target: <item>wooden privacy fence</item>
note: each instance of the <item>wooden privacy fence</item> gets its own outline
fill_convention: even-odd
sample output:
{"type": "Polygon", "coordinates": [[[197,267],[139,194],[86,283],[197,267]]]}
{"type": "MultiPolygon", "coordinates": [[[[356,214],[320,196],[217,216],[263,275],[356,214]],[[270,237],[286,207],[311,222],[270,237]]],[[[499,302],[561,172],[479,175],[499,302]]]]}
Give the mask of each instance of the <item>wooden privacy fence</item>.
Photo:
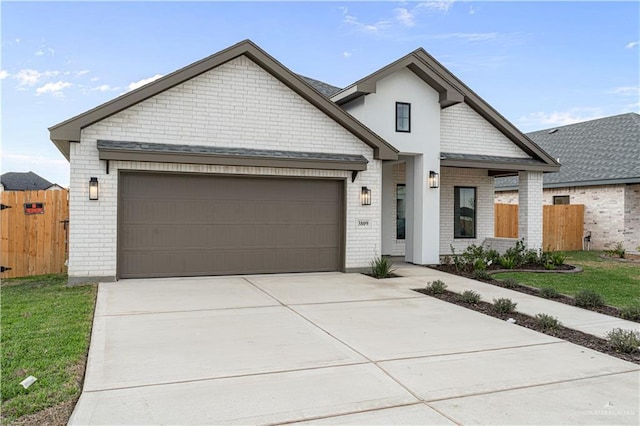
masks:
{"type": "MultiPolygon", "coordinates": [[[[543,205],[543,250],[548,251],[560,251],[581,250],[584,236],[584,205],[543,205]]],[[[518,205],[512,204],[495,204],[495,212],[494,231],[496,237],[513,238],[518,238],[518,205]]]]}
{"type": "Polygon", "coordinates": [[[0,251],[1,278],[9,278],[54,273],[62,273],[66,271],[65,263],[67,255],[67,235],[69,211],[68,190],[50,190],[48,191],[12,191],[2,192],[1,197],[2,209],[0,213],[1,244],[0,251]]]}

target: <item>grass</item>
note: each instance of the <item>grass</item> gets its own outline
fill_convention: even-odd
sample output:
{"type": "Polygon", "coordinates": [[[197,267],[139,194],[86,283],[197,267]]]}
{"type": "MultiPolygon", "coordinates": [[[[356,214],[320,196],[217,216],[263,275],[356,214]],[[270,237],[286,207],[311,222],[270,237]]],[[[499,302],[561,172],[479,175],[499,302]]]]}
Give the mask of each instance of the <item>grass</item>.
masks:
{"type": "Polygon", "coordinates": [[[498,279],[515,278],[519,283],[539,288],[544,287],[550,287],[561,293],[574,296],[582,289],[592,290],[600,294],[604,299],[606,304],[620,308],[631,305],[640,304],[640,264],[600,258],[601,252],[597,251],[581,252],[566,252],[566,263],[573,265],[580,265],[584,272],[575,274],[535,273],[520,273],[514,272],[495,274],[494,278],[498,279]]]}
{"type": "Polygon", "coordinates": [[[89,343],[97,286],[67,287],[65,275],[46,275],[4,281],[0,289],[2,321],[2,329],[0,354],[2,375],[0,381],[2,392],[2,424],[9,423],[18,418],[77,398],[81,392],[80,383],[84,373],[84,365],[89,343]],[[27,389],[23,389],[19,383],[30,374],[38,380],[27,389]]]}

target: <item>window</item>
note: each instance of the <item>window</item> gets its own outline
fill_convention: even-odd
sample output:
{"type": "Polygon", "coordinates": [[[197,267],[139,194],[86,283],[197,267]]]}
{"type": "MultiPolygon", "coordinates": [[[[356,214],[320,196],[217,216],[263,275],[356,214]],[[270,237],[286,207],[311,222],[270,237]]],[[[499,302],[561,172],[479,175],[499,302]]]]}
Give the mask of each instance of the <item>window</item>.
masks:
{"type": "Polygon", "coordinates": [[[454,238],[476,238],[476,187],[454,187],[454,238]]]}
{"type": "Polygon", "coordinates": [[[553,196],[553,204],[556,205],[569,205],[570,203],[570,196],[566,195],[562,196],[553,196]]]}
{"type": "Polygon", "coordinates": [[[398,184],[396,192],[396,240],[404,240],[405,238],[406,200],[406,189],[405,184],[398,184]]]}
{"type": "Polygon", "coordinates": [[[410,126],[411,104],[407,103],[396,102],[396,132],[410,132],[410,126]]]}

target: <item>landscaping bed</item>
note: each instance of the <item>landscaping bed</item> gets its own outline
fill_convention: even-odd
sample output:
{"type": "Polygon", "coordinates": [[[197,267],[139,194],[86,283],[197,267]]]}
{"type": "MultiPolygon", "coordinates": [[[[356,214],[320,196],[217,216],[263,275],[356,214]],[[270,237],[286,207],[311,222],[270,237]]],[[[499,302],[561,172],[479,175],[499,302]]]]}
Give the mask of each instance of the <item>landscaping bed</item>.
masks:
{"type": "Polygon", "coordinates": [[[480,301],[476,303],[466,303],[462,301],[461,295],[445,290],[443,292],[434,294],[426,289],[414,289],[416,291],[472,310],[504,320],[512,318],[517,322],[513,326],[521,326],[577,344],[633,363],[640,364],[640,351],[636,351],[632,353],[623,353],[615,350],[607,340],[588,334],[562,326],[562,325],[555,329],[545,329],[541,327],[539,321],[534,318],[516,311],[508,313],[499,313],[494,310],[492,304],[484,301],[480,301]]]}

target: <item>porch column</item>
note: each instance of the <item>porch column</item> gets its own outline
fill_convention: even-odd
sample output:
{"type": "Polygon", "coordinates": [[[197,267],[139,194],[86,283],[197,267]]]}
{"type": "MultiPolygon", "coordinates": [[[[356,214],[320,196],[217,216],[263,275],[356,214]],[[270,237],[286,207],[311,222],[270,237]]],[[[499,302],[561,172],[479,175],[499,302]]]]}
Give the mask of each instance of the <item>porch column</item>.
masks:
{"type": "Polygon", "coordinates": [[[383,162],[382,167],[382,228],[381,251],[382,255],[392,255],[393,246],[396,236],[396,218],[394,214],[395,210],[395,204],[393,170],[396,162],[383,162]]]}
{"type": "Polygon", "coordinates": [[[518,228],[519,234],[519,238],[523,239],[527,248],[537,250],[542,248],[543,222],[542,214],[543,196],[543,172],[521,171],[519,174],[519,209],[518,216],[519,224],[518,228]]]}
{"type": "Polygon", "coordinates": [[[429,170],[439,171],[437,160],[432,161],[429,165],[425,160],[424,155],[413,155],[406,160],[406,234],[405,257],[406,261],[416,264],[439,264],[439,256],[440,214],[439,189],[429,188],[428,182],[429,170]]]}

